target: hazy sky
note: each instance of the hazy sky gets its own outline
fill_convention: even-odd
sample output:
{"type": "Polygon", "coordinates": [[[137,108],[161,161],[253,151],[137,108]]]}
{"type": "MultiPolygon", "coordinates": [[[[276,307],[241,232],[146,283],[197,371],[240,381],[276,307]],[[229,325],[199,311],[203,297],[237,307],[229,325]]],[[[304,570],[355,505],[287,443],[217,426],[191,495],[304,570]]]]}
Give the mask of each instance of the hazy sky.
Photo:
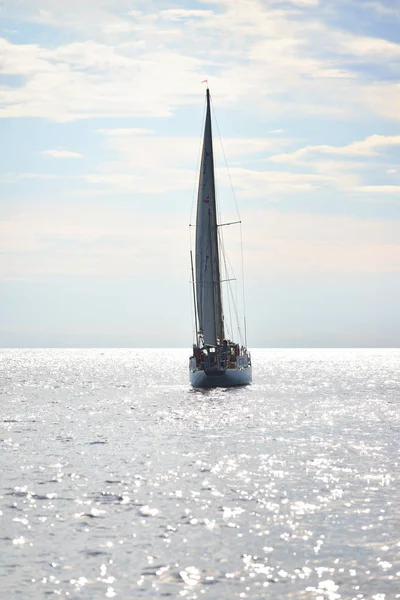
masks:
{"type": "MultiPolygon", "coordinates": [[[[0,10],[0,346],[190,346],[192,338],[188,226],[196,181],[204,111],[204,78],[208,78],[224,147],[243,222],[249,346],[400,346],[400,5],[398,0],[208,0],[204,2],[157,0],[3,0],[0,10]]],[[[229,219],[229,180],[222,162],[217,164],[220,204],[229,219]]],[[[222,152],[216,135],[216,161],[222,152]]]]}

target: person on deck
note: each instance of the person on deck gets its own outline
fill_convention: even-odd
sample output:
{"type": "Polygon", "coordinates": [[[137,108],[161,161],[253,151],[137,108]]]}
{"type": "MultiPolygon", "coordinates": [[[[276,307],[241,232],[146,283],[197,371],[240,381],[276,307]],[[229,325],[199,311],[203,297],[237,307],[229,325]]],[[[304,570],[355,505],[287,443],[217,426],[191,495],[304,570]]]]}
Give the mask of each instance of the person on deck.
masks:
{"type": "Polygon", "coordinates": [[[222,365],[225,367],[227,367],[229,356],[230,350],[227,340],[223,340],[223,345],[221,351],[222,365]]]}

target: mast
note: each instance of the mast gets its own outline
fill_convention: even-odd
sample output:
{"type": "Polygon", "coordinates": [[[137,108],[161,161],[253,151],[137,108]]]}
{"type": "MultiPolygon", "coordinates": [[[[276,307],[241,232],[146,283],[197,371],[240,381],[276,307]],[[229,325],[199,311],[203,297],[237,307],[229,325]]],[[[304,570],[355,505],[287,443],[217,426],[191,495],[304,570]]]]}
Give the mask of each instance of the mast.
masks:
{"type": "Polygon", "coordinates": [[[206,92],[207,105],[199,183],[196,226],[196,272],[197,308],[199,324],[199,329],[203,337],[204,345],[217,346],[224,337],[224,328],[220,276],[219,253],[215,189],[214,165],[212,135],[210,100],[209,88],[206,92]]]}

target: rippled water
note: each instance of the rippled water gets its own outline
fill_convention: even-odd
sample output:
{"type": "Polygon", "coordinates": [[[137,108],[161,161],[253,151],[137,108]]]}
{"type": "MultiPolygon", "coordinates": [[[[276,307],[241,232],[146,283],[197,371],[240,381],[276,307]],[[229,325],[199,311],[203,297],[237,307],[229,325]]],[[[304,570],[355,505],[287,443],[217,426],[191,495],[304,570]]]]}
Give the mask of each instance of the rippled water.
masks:
{"type": "Polygon", "coordinates": [[[194,391],[188,387],[187,350],[45,350],[0,350],[1,398],[0,594],[2,598],[41,598],[50,595],[72,598],[247,598],[332,600],[353,599],[389,600],[400,597],[400,495],[399,476],[400,402],[400,350],[253,350],[254,385],[243,389],[194,391]]]}

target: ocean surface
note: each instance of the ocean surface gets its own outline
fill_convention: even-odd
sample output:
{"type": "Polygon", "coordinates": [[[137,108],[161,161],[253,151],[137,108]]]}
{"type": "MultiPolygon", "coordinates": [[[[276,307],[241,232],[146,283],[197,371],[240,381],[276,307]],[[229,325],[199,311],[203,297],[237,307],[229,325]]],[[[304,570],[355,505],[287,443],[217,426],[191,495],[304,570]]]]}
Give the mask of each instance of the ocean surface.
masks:
{"type": "Polygon", "coordinates": [[[400,597],[400,350],[253,350],[253,385],[242,389],[195,391],[188,386],[187,350],[15,349],[0,351],[0,598],[34,599],[57,597],[73,599],[136,598],[323,600],[357,599],[390,600],[400,597]]]}

